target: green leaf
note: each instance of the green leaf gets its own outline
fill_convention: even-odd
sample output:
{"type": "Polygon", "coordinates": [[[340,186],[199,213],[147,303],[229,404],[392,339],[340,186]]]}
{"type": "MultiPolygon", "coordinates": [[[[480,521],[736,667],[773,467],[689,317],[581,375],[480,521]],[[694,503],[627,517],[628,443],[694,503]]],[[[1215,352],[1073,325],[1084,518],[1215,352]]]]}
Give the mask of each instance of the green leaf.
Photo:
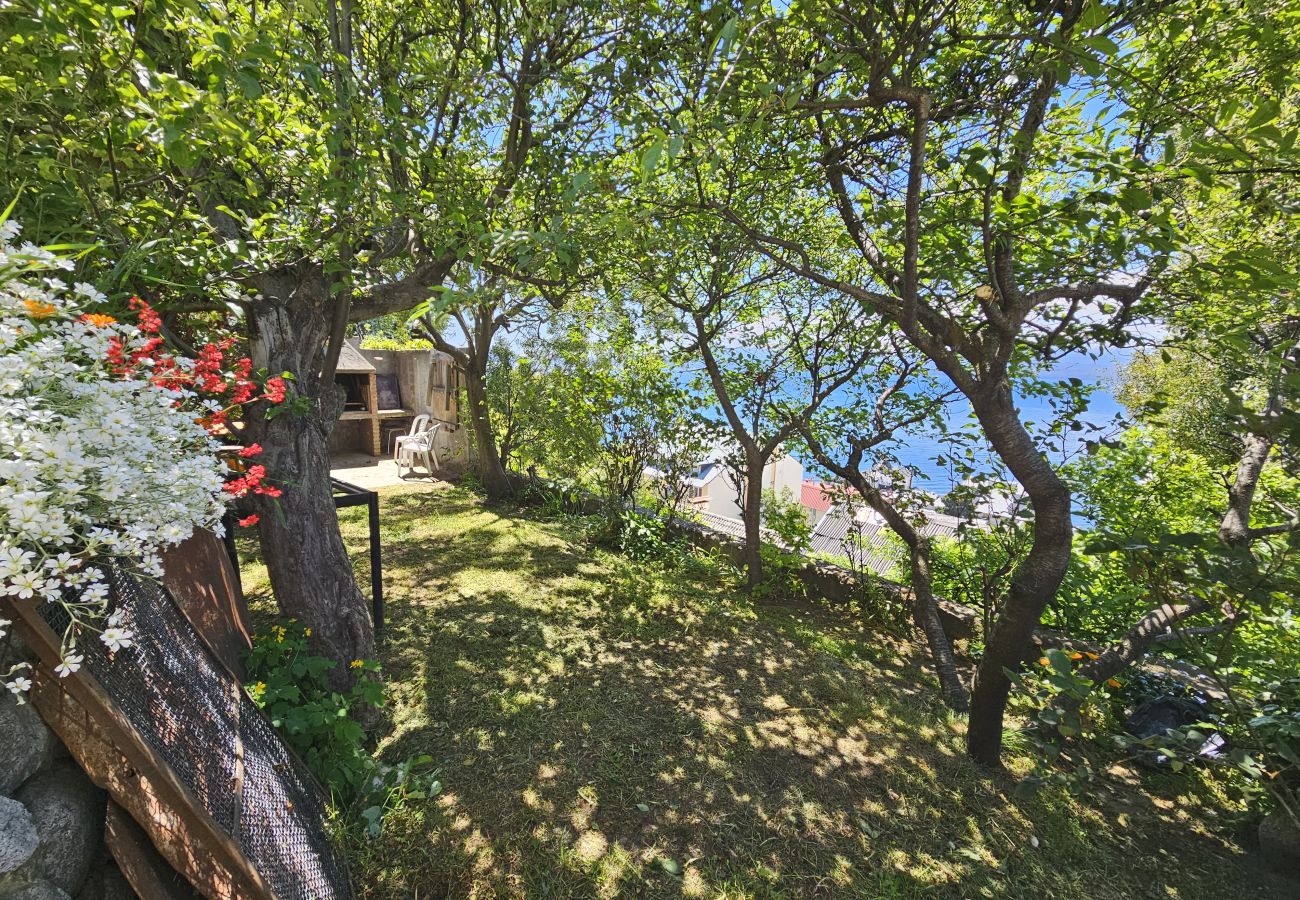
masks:
{"type": "Polygon", "coordinates": [[[1071,674],[1073,669],[1073,664],[1068,654],[1059,648],[1050,648],[1045,654],[1053,671],[1059,675],[1065,676],[1071,674]]]}
{"type": "Polygon", "coordinates": [[[640,169],[642,180],[647,181],[652,177],[658,168],[660,160],[666,147],[667,141],[665,136],[659,135],[649,146],[642,156],[640,163],[640,169]]]}
{"type": "Polygon", "coordinates": [[[1081,30],[1089,31],[1105,24],[1110,16],[1110,10],[1100,3],[1091,3],[1081,14],[1078,20],[1078,26],[1081,30]]]}
{"type": "Polygon", "coordinates": [[[1270,98],[1261,101],[1248,121],[1246,126],[1248,130],[1252,130],[1277,118],[1280,112],[1280,106],[1277,101],[1270,98]]]}

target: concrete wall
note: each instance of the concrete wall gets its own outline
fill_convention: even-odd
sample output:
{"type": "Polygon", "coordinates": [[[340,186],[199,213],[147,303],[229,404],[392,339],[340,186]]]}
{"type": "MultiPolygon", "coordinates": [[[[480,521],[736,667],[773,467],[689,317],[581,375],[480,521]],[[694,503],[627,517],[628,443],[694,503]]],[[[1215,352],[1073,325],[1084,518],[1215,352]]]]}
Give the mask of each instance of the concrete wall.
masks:
{"type": "MultiPolygon", "coordinates": [[[[440,463],[453,469],[467,468],[469,461],[469,437],[466,429],[459,425],[456,382],[448,377],[451,372],[450,357],[435,350],[400,350],[396,351],[361,349],[360,354],[382,375],[397,376],[402,406],[416,415],[426,414],[447,425],[439,431],[436,442],[440,463]]],[[[336,424],[329,443],[331,452],[349,451],[356,452],[368,446],[369,423],[360,421],[341,421],[336,424]]]]}
{"type": "MultiPolygon", "coordinates": [[[[739,519],[742,515],[736,484],[729,470],[723,466],[721,473],[707,485],[707,501],[696,505],[702,511],[721,516],[739,519]]],[[[771,490],[780,495],[784,493],[794,502],[799,502],[803,473],[802,463],[788,455],[766,465],[763,476],[764,490],[771,490]]]]}

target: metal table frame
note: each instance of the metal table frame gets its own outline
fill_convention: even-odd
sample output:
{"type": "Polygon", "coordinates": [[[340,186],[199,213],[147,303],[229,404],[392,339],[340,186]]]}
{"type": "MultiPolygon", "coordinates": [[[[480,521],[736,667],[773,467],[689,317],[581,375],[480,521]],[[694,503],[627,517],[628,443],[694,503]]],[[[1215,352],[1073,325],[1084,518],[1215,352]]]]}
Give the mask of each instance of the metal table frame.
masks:
{"type": "MultiPolygon", "coordinates": [[[[379,500],[377,492],[330,477],[335,509],[364,505],[368,506],[369,547],[371,574],[372,615],[376,641],[382,638],[385,612],[382,575],[382,551],[379,524],[379,500]]],[[[228,510],[223,519],[225,526],[224,543],[234,571],[236,583],[242,594],[242,584],[235,541],[238,514],[228,510]]]]}

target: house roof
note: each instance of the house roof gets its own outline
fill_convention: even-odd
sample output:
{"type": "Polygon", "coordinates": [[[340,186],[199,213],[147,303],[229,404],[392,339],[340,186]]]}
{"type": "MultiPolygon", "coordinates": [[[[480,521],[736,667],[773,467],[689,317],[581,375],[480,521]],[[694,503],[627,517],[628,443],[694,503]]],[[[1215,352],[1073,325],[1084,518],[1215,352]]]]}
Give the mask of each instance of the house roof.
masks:
{"type": "Polygon", "coordinates": [[[347,340],[341,349],[336,372],[342,374],[372,374],[376,373],[375,367],[365,359],[358,347],[352,340],[347,340]]]}
{"type": "MultiPolygon", "coordinates": [[[[862,523],[855,523],[853,514],[842,506],[834,506],[815,526],[812,538],[813,552],[849,558],[865,569],[885,578],[897,577],[896,569],[900,561],[901,542],[884,521],[874,515],[862,523]]],[[[940,512],[927,510],[923,514],[923,522],[917,526],[918,533],[925,538],[948,538],[956,536],[962,520],[940,512]]]]}
{"type": "Polygon", "coordinates": [[[829,510],[833,502],[827,486],[822,482],[809,479],[802,482],[800,500],[801,505],[814,511],[823,512],[829,510]]]}

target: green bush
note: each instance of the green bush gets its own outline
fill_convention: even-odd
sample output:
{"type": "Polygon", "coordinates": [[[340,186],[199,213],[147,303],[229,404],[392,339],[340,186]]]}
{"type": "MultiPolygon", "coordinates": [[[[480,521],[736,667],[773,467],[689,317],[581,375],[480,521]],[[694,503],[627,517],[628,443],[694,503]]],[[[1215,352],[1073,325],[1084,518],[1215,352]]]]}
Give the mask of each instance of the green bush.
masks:
{"type": "Polygon", "coordinates": [[[797,575],[806,564],[811,550],[812,528],[804,508],[787,495],[782,496],[767,490],[763,497],[761,515],[763,528],[772,536],[776,538],[776,542],[764,541],[759,547],[764,569],[764,583],[760,588],[760,594],[799,597],[807,595],[806,586],[797,575]]]}
{"type": "Polygon", "coordinates": [[[625,509],[620,511],[618,546],[620,551],[630,559],[640,562],[669,562],[676,550],[668,539],[666,522],[663,518],[638,511],[634,509],[625,509]]]}
{"type": "Polygon", "coordinates": [[[246,659],[249,682],[246,687],[251,698],[269,717],[272,724],[341,807],[359,809],[368,834],[378,836],[383,816],[406,800],[430,796],[442,789],[434,774],[421,771],[433,762],[429,757],[412,758],[391,767],[377,761],[368,753],[361,717],[367,709],[381,709],[384,691],[379,681],[370,675],[380,668],[374,660],[355,660],[350,664],[359,677],[345,693],[331,688],[328,674],[335,668],[332,660],[309,653],[310,630],[289,619],[256,636],[246,659]]]}

